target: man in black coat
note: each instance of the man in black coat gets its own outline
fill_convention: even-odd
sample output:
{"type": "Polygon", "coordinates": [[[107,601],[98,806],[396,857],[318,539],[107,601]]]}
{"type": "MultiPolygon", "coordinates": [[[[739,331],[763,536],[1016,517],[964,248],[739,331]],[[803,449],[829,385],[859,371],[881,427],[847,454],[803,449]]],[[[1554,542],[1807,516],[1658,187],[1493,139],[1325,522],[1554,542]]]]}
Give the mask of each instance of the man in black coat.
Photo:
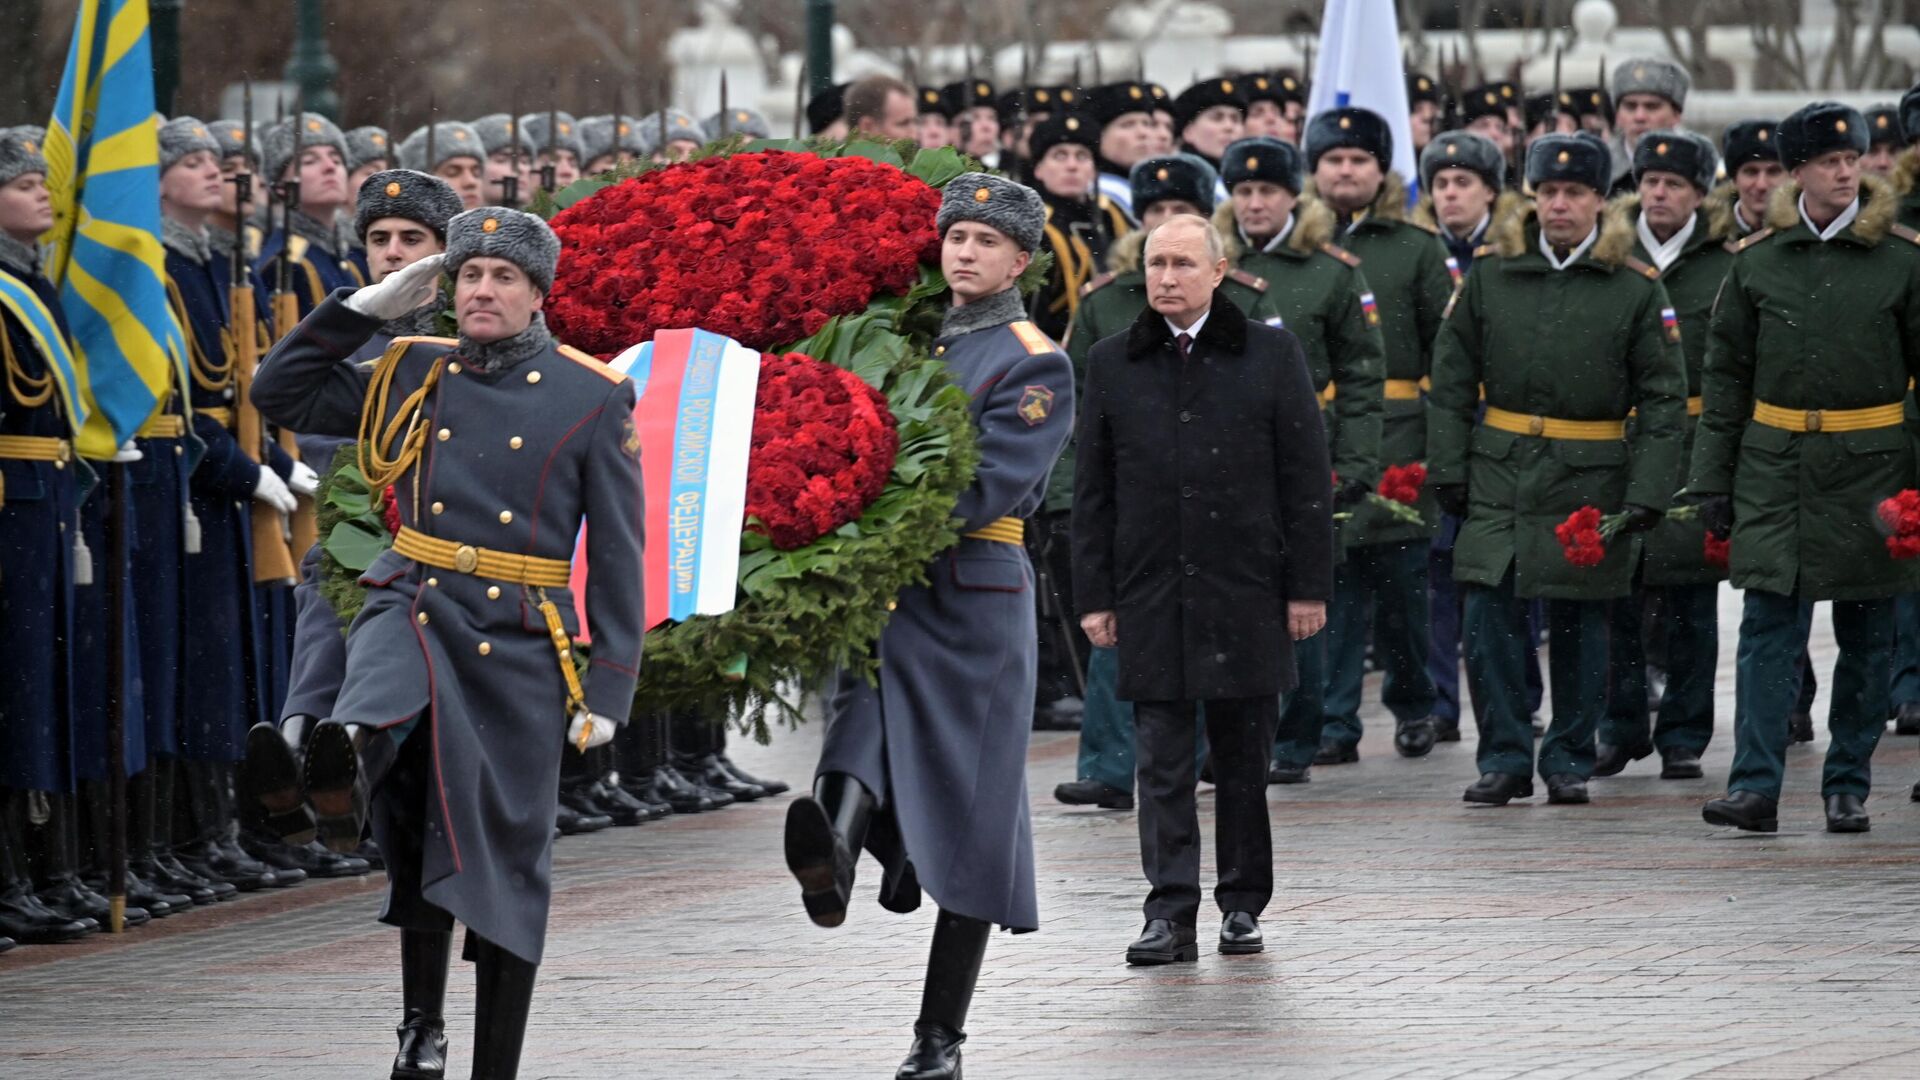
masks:
{"type": "Polygon", "coordinates": [[[1219,803],[1217,902],[1224,914],[1219,949],[1227,954],[1261,951],[1257,918],[1272,895],[1272,858],[1265,789],[1280,696],[1296,682],[1292,643],[1320,632],[1333,584],[1331,469],[1320,412],[1300,344],[1291,332],[1251,322],[1216,290],[1228,269],[1219,239],[1203,218],[1183,214],[1154,229],[1146,243],[1145,268],[1149,305],[1125,333],[1102,340],[1091,350],[1078,438],[1073,519],[1075,598],[1093,644],[1120,650],[1119,697],[1135,702],[1142,860],[1150,885],[1143,935],[1127,950],[1130,964],[1197,960],[1195,929],[1200,902],[1194,728],[1203,701],[1219,803]]]}

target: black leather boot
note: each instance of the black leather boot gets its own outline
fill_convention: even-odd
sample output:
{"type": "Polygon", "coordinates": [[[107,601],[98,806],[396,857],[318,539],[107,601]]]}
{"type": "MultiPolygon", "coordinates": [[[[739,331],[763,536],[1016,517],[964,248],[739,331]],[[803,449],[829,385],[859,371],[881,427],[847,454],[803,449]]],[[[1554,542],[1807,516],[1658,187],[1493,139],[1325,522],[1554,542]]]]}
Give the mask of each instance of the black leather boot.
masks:
{"type": "Polygon", "coordinates": [[[402,929],[401,940],[403,984],[403,1020],[397,1029],[399,1047],[390,1075],[393,1080],[439,1080],[444,1077],[447,1045],[443,1013],[452,941],[452,931],[402,929]]]}
{"type": "Polygon", "coordinates": [[[941,910],[936,922],[923,991],[923,1001],[910,1052],[897,1071],[895,1080],[961,1080],[961,1045],[966,1039],[964,1027],[990,935],[992,924],[941,910]]]}
{"type": "MultiPolygon", "coordinates": [[[[71,794],[48,795],[49,816],[41,831],[43,868],[38,895],[46,906],[74,920],[89,920],[102,929],[109,928],[111,906],[107,897],[89,888],[79,877],[79,796],[71,794]]],[[[144,909],[129,903],[124,910],[124,925],[128,927],[144,925],[152,916],[144,909]]]]}
{"type": "Polygon", "coordinates": [[[289,717],[285,730],[267,722],[256,723],[247,733],[244,756],[238,776],[241,797],[248,804],[249,816],[259,816],[268,830],[288,844],[303,844],[315,837],[315,820],[307,806],[301,785],[301,770],[295,747],[305,731],[313,722],[310,717],[289,717]]]}
{"type": "Polygon", "coordinates": [[[790,785],[783,781],[759,778],[738,767],[730,758],[726,751],[728,732],[725,726],[721,725],[715,731],[712,746],[717,761],[724,770],[740,782],[758,786],[769,796],[783,794],[790,790],[790,785]]]}
{"type": "Polygon", "coordinates": [[[468,931],[476,965],[475,1049],[471,1080],[513,1080],[517,1073],[538,967],[468,931]]]}
{"type": "Polygon", "coordinates": [[[352,854],[363,838],[361,774],[355,736],[346,726],[329,720],[315,724],[307,738],[303,776],[306,797],[314,815],[317,836],[328,849],[341,854],[352,854]]]}
{"type": "Polygon", "coordinates": [[[177,797],[182,766],[178,759],[158,758],[144,779],[152,786],[156,827],[154,846],[141,865],[142,874],[164,889],[190,895],[196,904],[229,900],[239,896],[239,890],[229,881],[206,878],[187,869],[175,855],[176,847],[193,833],[182,822],[182,803],[177,797]],[[212,894],[204,900],[203,893],[212,894]]]}
{"type": "Polygon", "coordinates": [[[1752,791],[1738,790],[1708,802],[1703,807],[1703,819],[1710,824],[1733,827],[1750,832],[1776,832],[1778,828],[1777,800],[1752,791]]]}
{"type": "Polygon", "coordinates": [[[785,856],[789,868],[801,886],[803,903],[812,921],[823,927],[836,927],[844,923],[859,853],[865,841],[875,801],[873,795],[853,776],[843,773],[826,773],[817,779],[812,797],[801,797],[790,803],[785,826],[785,856]]]}
{"type": "Polygon", "coordinates": [[[205,762],[181,762],[181,777],[187,784],[193,812],[195,839],[174,852],[187,871],[204,878],[231,883],[239,892],[249,892],[305,879],[301,871],[288,871],[289,880],[283,882],[282,876],[239,849],[233,839],[235,827],[232,796],[227,788],[223,765],[205,762]]]}
{"type": "Polygon", "coordinates": [[[652,714],[642,714],[632,718],[617,732],[611,747],[618,772],[618,785],[623,792],[645,805],[656,819],[671,816],[676,810],[654,786],[655,770],[665,761],[664,732],[653,730],[661,724],[652,714]]]}
{"type": "MultiPolygon", "coordinates": [[[[152,786],[146,779],[159,767],[158,759],[148,759],[147,766],[127,780],[127,842],[128,858],[126,897],[128,903],[146,909],[154,919],[191,908],[196,902],[192,895],[165,888],[142,872],[142,857],[153,849],[157,825],[152,786]]],[[[94,870],[83,877],[89,887],[102,894],[107,891],[105,859],[108,811],[106,800],[102,797],[94,811],[93,831],[95,850],[101,853],[94,870]]]]}
{"type": "Polygon", "coordinates": [[[717,725],[713,719],[695,710],[679,709],[671,714],[672,763],[675,769],[697,787],[711,793],[722,793],[741,803],[755,801],[767,795],[765,789],[755,784],[744,783],[719,765],[714,747],[717,725]]]}
{"type": "Polygon", "coordinates": [[[26,793],[0,788],[0,935],[28,944],[55,944],[77,940],[99,928],[48,908],[33,892],[25,844],[26,793]]]}

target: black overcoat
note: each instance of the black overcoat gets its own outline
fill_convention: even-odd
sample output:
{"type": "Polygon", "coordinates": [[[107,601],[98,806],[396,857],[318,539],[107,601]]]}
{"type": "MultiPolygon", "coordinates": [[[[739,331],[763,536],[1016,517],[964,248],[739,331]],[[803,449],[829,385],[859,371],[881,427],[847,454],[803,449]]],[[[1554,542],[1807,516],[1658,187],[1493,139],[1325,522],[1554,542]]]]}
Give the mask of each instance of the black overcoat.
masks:
{"type": "Polygon", "coordinates": [[[1165,318],[1148,307],[1126,331],[1096,343],[1090,354],[1078,435],[1073,524],[1075,601],[1080,612],[1117,611],[1120,660],[1119,697],[1129,700],[1199,700],[1285,693],[1297,682],[1286,615],[1288,601],[1327,601],[1333,586],[1331,470],[1321,415],[1300,344],[1291,332],[1251,322],[1219,292],[1186,361],[1181,361],[1165,318]]]}

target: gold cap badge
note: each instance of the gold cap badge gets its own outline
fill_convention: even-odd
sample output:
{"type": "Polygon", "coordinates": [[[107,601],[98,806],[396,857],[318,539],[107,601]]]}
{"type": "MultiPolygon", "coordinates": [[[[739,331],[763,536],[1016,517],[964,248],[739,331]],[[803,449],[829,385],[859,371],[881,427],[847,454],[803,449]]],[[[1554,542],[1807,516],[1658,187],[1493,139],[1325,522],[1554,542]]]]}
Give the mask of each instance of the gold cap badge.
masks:
{"type": "Polygon", "coordinates": [[[1758,130],[1757,137],[1760,141],[1767,141],[1770,137],[1770,130],[1763,128],[1758,130]]]}
{"type": "Polygon", "coordinates": [[[1491,105],[1496,104],[1498,99],[1495,93],[1489,90],[1484,96],[1485,103],[1491,105]]]}
{"type": "Polygon", "coordinates": [[[1248,170],[1257,170],[1259,167],[1259,158],[1250,156],[1245,163],[1248,170]]]}
{"type": "Polygon", "coordinates": [[[1156,171],[1156,179],[1160,181],[1166,181],[1169,177],[1169,170],[1163,167],[1156,171]]]}
{"type": "Polygon", "coordinates": [[[1076,131],[1080,128],[1080,123],[1077,117],[1069,117],[1066,120],[1065,125],[1068,130],[1072,131],[1076,131]]]}
{"type": "Polygon", "coordinates": [[[991,197],[991,190],[984,186],[977,189],[974,196],[976,202],[983,203],[990,201],[991,197]]]}
{"type": "Polygon", "coordinates": [[[1043,104],[1049,102],[1050,96],[1047,90],[1043,89],[1038,89],[1034,91],[1034,100],[1039,103],[1043,104]]]}
{"type": "Polygon", "coordinates": [[[1845,133],[1848,129],[1847,122],[1843,119],[1835,121],[1835,130],[1839,133],[1845,133]]]}
{"type": "Polygon", "coordinates": [[[982,82],[976,84],[975,91],[977,95],[984,97],[991,94],[991,87],[986,83],[982,82]]]}
{"type": "Polygon", "coordinates": [[[386,142],[386,136],[377,132],[370,135],[370,140],[374,146],[383,146],[386,142]]]}
{"type": "Polygon", "coordinates": [[[559,133],[562,135],[568,135],[571,131],[571,125],[567,123],[563,122],[559,124],[559,133]]]}
{"type": "Polygon", "coordinates": [[[1234,88],[1233,83],[1229,80],[1221,80],[1220,84],[1220,88],[1223,93],[1230,93],[1234,92],[1234,88]]]}
{"type": "Polygon", "coordinates": [[[482,224],[482,231],[486,233],[493,233],[497,231],[499,227],[499,219],[492,217],[487,217],[482,224]]]}
{"type": "Polygon", "coordinates": [[[1290,91],[1295,89],[1297,84],[1293,78],[1289,76],[1284,78],[1282,84],[1284,88],[1290,91]]]}
{"type": "Polygon", "coordinates": [[[1557,154],[1557,163],[1562,164],[1568,163],[1570,159],[1569,151],[1563,150],[1557,154]]]}
{"type": "Polygon", "coordinates": [[[1062,101],[1071,102],[1075,99],[1075,94],[1071,89],[1061,91],[1060,96],[1062,101]]]}
{"type": "Polygon", "coordinates": [[[1129,87],[1129,94],[1132,99],[1139,100],[1144,96],[1141,88],[1137,86],[1129,87]]]}
{"type": "Polygon", "coordinates": [[[385,194],[389,197],[398,197],[402,191],[402,185],[396,181],[390,181],[385,187],[385,194]]]}
{"type": "Polygon", "coordinates": [[[1269,88],[1269,81],[1264,77],[1260,77],[1255,80],[1255,87],[1263,92],[1269,88]]]}
{"type": "Polygon", "coordinates": [[[1669,150],[1669,144],[1665,142],[1657,143],[1655,150],[1657,155],[1666,155],[1669,150]]]}
{"type": "Polygon", "coordinates": [[[1351,129],[1351,117],[1342,116],[1338,121],[1340,129],[1351,129]]]}
{"type": "Polygon", "coordinates": [[[322,127],[321,121],[315,119],[306,120],[306,129],[310,132],[317,132],[321,131],[322,127]]]}
{"type": "Polygon", "coordinates": [[[1450,141],[1446,146],[1446,152],[1448,156],[1457,156],[1458,148],[1458,144],[1450,141]]]}

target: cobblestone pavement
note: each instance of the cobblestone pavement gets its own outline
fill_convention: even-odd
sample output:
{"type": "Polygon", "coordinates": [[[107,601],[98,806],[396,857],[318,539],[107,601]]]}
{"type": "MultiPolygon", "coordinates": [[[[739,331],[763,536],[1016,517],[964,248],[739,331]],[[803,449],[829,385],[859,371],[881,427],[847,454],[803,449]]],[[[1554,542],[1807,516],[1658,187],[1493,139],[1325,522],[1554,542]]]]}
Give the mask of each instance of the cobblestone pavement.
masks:
{"type": "MultiPolygon", "coordinates": [[[[1834,837],[1821,831],[1816,762],[1826,740],[1792,750],[1782,833],[1754,838],[1703,826],[1697,808],[1723,782],[1730,753],[1732,635],[1722,650],[1720,727],[1702,781],[1661,782],[1651,759],[1595,786],[1592,806],[1467,809],[1457,798],[1474,774],[1471,737],[1415,762],[1397,759],[1376,706],[1359,764],[1317,769],[1310,786],[1271,789],[1279,890],[1265,917],[1268,952],[1159,969],[1127,969],[1122,960],[1143,896],[1132,813],[1073,810],[1051,801],[1052,784],[1072,776],[1075,735],[1038,734],[1030,760],[1043,925],[1039,934],[994,940],[971,1022],[967,1074],[982,1078],[1443,1077],[1920,1077],[1920,808],[1905,793],[1920,773],[1920,740],[1886,737],[1879,750],[1873,833],[1834,837]]],[[[562,842],[553,915],[523,1077],[890,1077],[909,1040],[932,911],[892,917],[874,905],[871,862],[847,927],[823,932],[806,921],[780,859],[781,800],[562,842]]],[[[15,951],[0,959],[0,1076],[12,1078],[384,1077],[399,1009],[397,934],[374,923],[383,882],[317,883],[171,918],[119,939],[15,951]]],[[[735,752],[744,767],[803,781],[818,747],[818,726],[735,752]]],[[[455,961],[449,1019],[456,1077],[469,1067],[472,968],[455,961]]],[[[1822,615],[1815,640],[1822,673],[1830,667],[1831,640],[1822,615]]],[[[1726,593],[1724,627],[1736,626],[1737,601],[1726,593]]]]}

